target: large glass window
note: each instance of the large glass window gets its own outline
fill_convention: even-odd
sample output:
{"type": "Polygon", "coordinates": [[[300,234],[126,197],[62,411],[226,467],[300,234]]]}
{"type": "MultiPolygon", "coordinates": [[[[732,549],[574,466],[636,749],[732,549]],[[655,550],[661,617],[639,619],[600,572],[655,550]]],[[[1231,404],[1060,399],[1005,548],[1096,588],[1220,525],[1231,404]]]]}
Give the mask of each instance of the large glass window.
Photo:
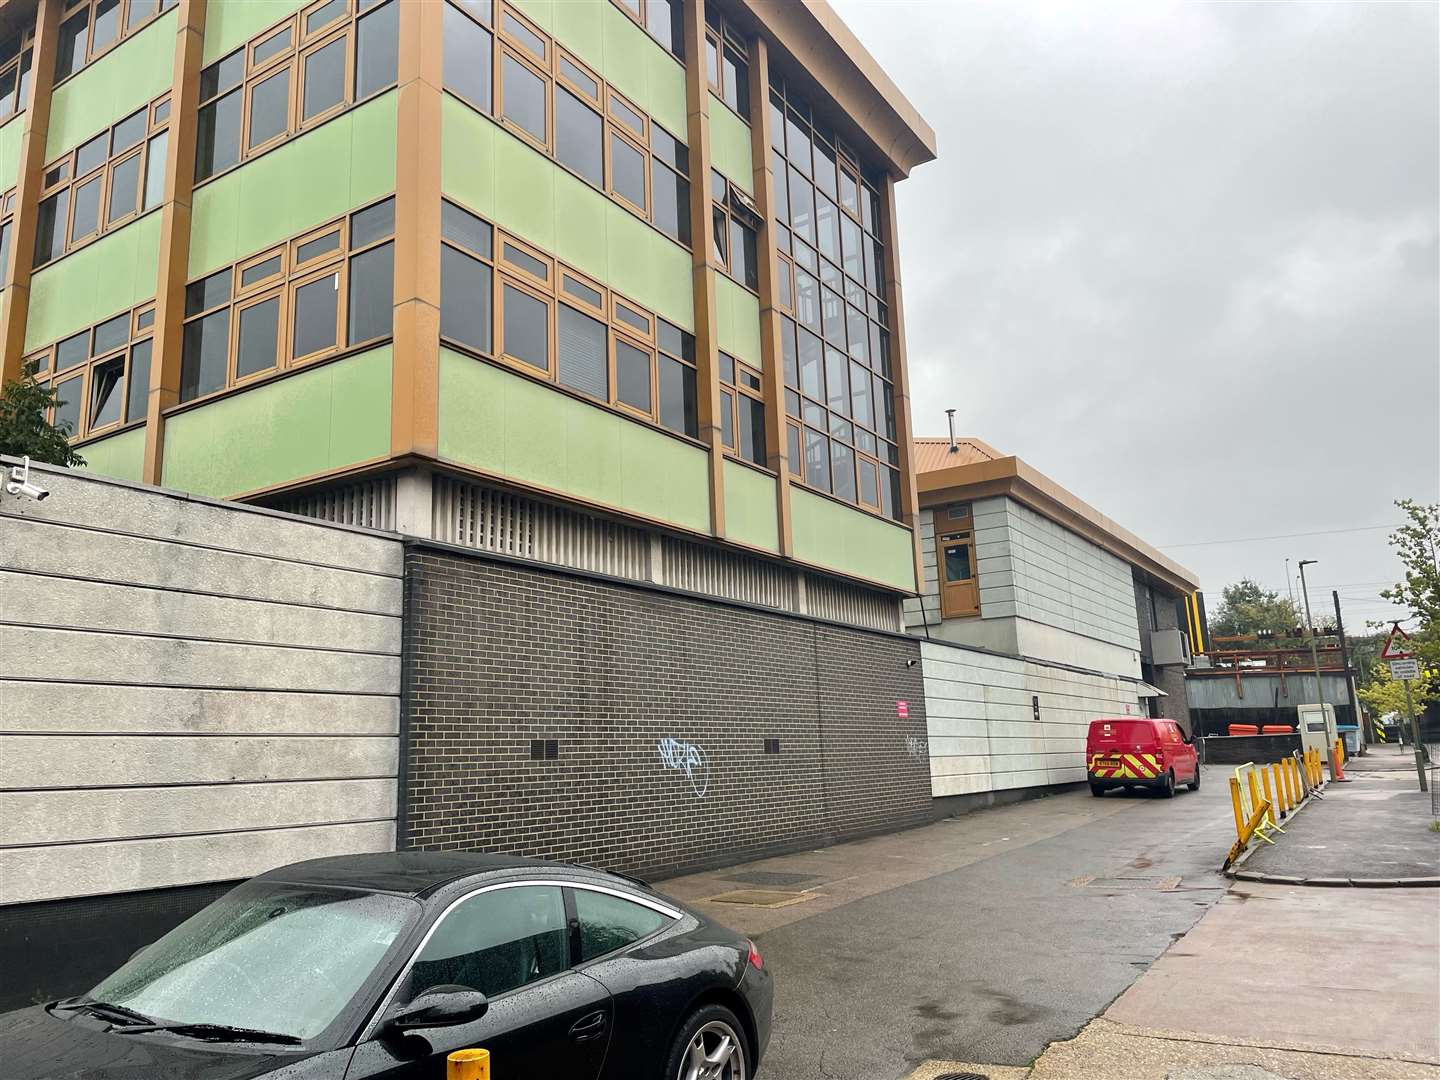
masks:
{"type": "Polygon", "coordinates": [[[227,308],[185,324],[182,349],[180,400],[186,401],[217,391],[225,386],[229,337],[229,310],[227,308]]]}
{"type": "MultiPolygon", "coordinates": [[[[290,70],[286,68],[256,84],[251,90],[248,146],[251,150],[286,132],[289,122],[290,84],[290,70]]],[[[309,88],[307,84],[307,107],[309,88]]]]}
{"type": "Polygon", "coordinates": [[[291,357],[297,360],[331,348],[336,344],[339,296],[339,276],[335,273],[327,273],[319,278],[300,285],[294,291],[294,324],[291,357]]]}
{"type": "Polygon", "coordinates": [[[340,37],[319,48],[307,53],[303,61],[303,100],[302,119],[309,120],[334,108],[345,100],[345,73],[347,42],[344,37],[340,37]]]}
{"type": "Polygon", "coordinates": [[[436,928],[406,978],[405,997],[412,1000],[431,987],[457,984],[493,997],[566,970],[569,966],[569,934],[561,889],[556,886],[524,886],[483,892],[459,903],[436,928]]]}
{"type": "Polygon", "coordinates": [[[348,340],[352,344],[391,335],[393,319],[393,244],[387,243],[371,249],[350,259],[349,295],[347,305],[349,323],[348,340]]]}
{"type": "Polygon", "coordinates": [[[602,401],[609,402],[608,335],[605,324],[563,304],[558,307],[557,328],[557,381],[563,384],[602,401]]]}
{"type": "Polygon", "coordinates": [[[516,286],[506,284],[503,291],[503,303],[504,351],[506,355],[542,370],[549,370],[549,309],[548,304],[516,286]]]}
{"type": "Polygon", "coordinates": [[[611,145],[612,190],[642,212],[647,207],[645,174],[646,174],[645,156],[626,139],[611,131],[611,145]]]}
{"type": "Polygon", "coordinates": [[[277,363],[279,338],[280,298],[276,296],[242,309],[239,314],[238,341],[236,364],[236,378],[242,379],[274,367],[277,363]]]}
{"type": "MultiPolygon", "coordinates": [[[[398,45],[400,0],[393,0],[362,16],[358,23],[355,75],[355,101],[361,101],[395,83],[398,76],[398,45]]],[[[362,11],[368,6],[362,3],[362,11]]]]}
{"type": "Polygon", "coordinates": [[[491,107],[493,58],[492,54],[493,40],[491,33],[452,4],[446,4],[444,15],[444,37],[443,80],[445,87],[468,101],[483,112],[490,113],[491,107]]]}
{"type": "Polygon", "coordinates": [[[557,87],[555,93],[555,120],[556,138],[555,151],[557,160],[597,186],[604,185],[604,134],[603,121],[600,115],[567,90],[557,87]]]}
{"type": "Polygon", "coordinates": [[[617,401],[647,414],[652,411],[651,385],[651,353],[620,339],[616,339],[616,371],[617,401]]]}
{"type": "Polygon", "coordinates": [[[545,143],[547,139],[546,108],[546,83],[528,65],[509,53],[503,55],[503,117],[528,134],[538,142],[545,143]]]}
{"type": "Polygon", "coordinates": [[[492,349],[492,272],[490,266],[450,246],[442,246],[441,261],[441,306],[440,331],[442,336],[487,354],[492,349]]]}

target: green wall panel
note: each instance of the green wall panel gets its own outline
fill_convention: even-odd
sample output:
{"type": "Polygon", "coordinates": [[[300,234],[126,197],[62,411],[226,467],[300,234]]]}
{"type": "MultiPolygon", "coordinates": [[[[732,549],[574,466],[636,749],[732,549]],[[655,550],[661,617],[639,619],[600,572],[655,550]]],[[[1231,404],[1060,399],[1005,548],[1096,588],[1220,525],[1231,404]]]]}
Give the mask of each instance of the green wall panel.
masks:
{"type": "Polygon", "coordinates": [[[5,124],[0,125],[0,193],[16,185],[18,174],[18,162],[23,131],[25,112],[13,115],[5,124]]]}
{"type": "Polygon", "coordinates": [[[439,451],[443,458],[519,482],[704,532],[709,526],[707,453],[604,408],[590,405],[527,378],[442,348],[439,387],[439,451]]]}
{"type": "Polygon", "coordinates": [[[723,274],[715,272],[717,340],[720,349],[759,368],[763,366],[760,333],[758,298],[723,274]]]}
{"type": "Polygon", "coordinates": [[[776,482],[772,477],[727,459],[724,464],[725,531],[728,538],[755,547],[778,552],[779,542],[776,482]]]}
{"type": "Polygon", "coordinates": [[[174,9],[82,70],[54,91],[47,135],[46,158],[47,162],[96,134],[164,92],[172,84],[178,13],[174,9]]]}
{"type": "Polygon", "coordinates": [[[158,270],[158,250],[161,215],[158,209],[119,229],[43,268],[33,276],[26,331],[26,351],[37,348],[81,330],[155,295],[158,270]]]}
{"type": "Polygon", "coordinates": [[[693,295],[690,284],[690,254],[642,221],[484,117],[447,95],[443,103],[442,190],[507,230],[531,242],[689,331],[694,327],[693,295]]]}
{"type": "Polygon", "coordinates": [[[753,180],[751,142],[751,129],[712,92],[709,107],[712,166],[748,193],[753,192],[753,180]]]}
{"type": "Polygon", "coordinates": [[[145,442],[145,429],[143,425],[114,435],[108,436],[80,447],[78,451],[85,460],[87,470],[105,476],[137,482],[142,480],[145,442]]]}
{"type": "Polygon", "coordinates": [[[258,386],[168,418],[165,427],[163,484],[168,487],[212,497],[229,497],[388,455],[390,447],[391,409],[391,346],[385,346],[258,386]]]}
{"type": "Polygon", "coordinates": [[[188,275],[193,278],[228,264],[395,190],[397,91],[393,90],[325,124],[196,189],[194,196],[188,275]]]}
{"type": "Polygon", "coordinates": [[[793,485],[791,491],[791,524],[795,557],[805,562],[890,585],[911,592],[915,590],[913,546],[909,531],[865,512],[851,508],[793,485]]]}
{"type": "Polygon", "coordinates": [[[202,63],[208,65],[301,6],[306,0],[208,0],[206,11],[206,24],[202,63]]]}

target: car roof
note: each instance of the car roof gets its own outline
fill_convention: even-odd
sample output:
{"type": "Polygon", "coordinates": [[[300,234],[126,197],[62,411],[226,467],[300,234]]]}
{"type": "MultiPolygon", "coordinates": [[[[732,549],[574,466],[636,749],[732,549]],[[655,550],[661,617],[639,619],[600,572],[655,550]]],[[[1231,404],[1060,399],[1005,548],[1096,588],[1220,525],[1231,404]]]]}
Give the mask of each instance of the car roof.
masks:
{"type": "Polygon", "coordinates": [[[304,884],[334,886],[422,897],[454,881],[481,875],[510,876],[517,872],[537,872],[583,879],[616,881],[617,877],[643,886],[643,882],[588,867],[495,853],[459,852],[402,851],[331,856],[282,866],[257,876],[257,880],[270,880],[304,884]]]}

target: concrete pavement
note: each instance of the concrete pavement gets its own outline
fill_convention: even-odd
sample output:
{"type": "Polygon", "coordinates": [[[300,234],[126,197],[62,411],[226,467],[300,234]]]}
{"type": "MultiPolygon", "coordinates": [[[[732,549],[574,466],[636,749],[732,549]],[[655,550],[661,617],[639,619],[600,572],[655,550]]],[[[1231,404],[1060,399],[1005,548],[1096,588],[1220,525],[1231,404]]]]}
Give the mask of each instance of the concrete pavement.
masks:
{"type": "Polygon", "coordinates": [[[775,1029],[762,1080],[897,1080],[928,1060],[973,1060],[1025,1067],[1052,1042],[1073,1037],[1225,893],[1218,867],[1234,835],[1227,791],[1208,770],[1203,790],[1166,800],[1141,792],[1115,792],[1096,800],[1085,790],[981,812],[908,832],[663,882],[659,888],[756,938],[777,982],[775,1029]],[[757,889],[777,894],[781,907],[761,908],[711,899],[729,891],[757,889]]]}

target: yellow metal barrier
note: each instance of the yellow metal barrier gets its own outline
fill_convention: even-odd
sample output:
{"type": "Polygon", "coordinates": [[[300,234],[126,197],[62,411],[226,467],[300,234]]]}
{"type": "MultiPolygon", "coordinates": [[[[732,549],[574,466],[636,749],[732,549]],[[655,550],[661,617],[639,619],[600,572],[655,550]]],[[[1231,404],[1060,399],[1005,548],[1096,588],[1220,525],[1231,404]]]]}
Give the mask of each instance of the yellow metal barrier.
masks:
{"type": "Polygon", "coordinates": [[[1282,831],[1274,819],[1274,804],[1271,798],[1269,775],[1251,762],[1237,768],[1230,780],[1232,804],[1236,825],[1237,841],[1230,850],[1225,865],[1230,865],[1244,850],[1252,838],[1257,837],[1267,843],[1275,843],[1267,834],[1271,830],[1282,831]],[[1262,779],[1265,786],[1265,795],[1261,791],[1262,779]]]}
{"type": "Polygon", "coordinates": [[[491,1076],[489,1051],[482,1049],[465,1049],[450,1053],[447,1057],[447,1080],[490,1080],[491,1076]]]}

